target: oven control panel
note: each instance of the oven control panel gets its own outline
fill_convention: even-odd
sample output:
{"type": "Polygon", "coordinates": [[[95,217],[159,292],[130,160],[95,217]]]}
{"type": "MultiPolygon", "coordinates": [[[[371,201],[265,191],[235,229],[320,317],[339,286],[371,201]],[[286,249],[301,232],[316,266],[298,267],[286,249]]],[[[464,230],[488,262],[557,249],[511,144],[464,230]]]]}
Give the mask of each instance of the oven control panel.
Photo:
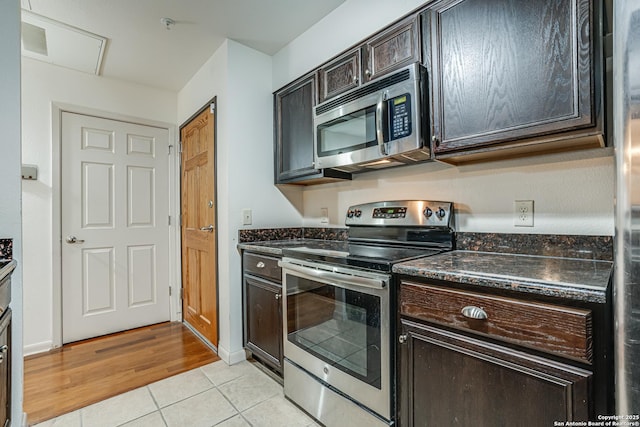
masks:
{"type": "Polygon", "coordinates": [[[382,218],[386,219],[397,218],[406,218],[407,207],[385,207],[383,208],[374,208],[373,213],[373,218],[382,218]]]}
{"type": "Polygon", "coordinates": [[[402,201],[390,201],[369,203],[352,206],[348,209],[346,214],[345,225],[350,226],[358,225],[367,226],[423,226],[432,227],[453,228],[453,202],[430,201],[404,200],[402,201]]]}

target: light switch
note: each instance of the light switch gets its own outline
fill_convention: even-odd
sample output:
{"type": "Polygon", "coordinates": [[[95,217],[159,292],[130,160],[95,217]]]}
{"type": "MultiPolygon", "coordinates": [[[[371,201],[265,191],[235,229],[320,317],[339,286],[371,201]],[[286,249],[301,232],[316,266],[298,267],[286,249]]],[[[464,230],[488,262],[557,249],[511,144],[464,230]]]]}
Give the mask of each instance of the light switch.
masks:
{"type": "Polygon", "coordinates": [[[328,208],[321,208],[320,211],[321,211],[320,216],[321,216],[320,223],[324,224],[328,224],[329,223],[328,208]]]}
{"type": "Polygon", "coordinates": [[[251,209],[243,209],[242,212],[242,224],[245,225],[251,225],[252,223],[252,213],[251,209]]]}

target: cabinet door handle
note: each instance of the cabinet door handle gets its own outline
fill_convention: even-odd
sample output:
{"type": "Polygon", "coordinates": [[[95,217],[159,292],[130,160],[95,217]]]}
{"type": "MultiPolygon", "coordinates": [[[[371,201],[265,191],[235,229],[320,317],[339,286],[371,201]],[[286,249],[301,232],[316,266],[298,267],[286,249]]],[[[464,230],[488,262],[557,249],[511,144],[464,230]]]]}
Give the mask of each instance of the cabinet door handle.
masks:
{"type": "Polygon", "coordinates": [[[265,267],[265,263],[261,261],[257,263],[256,266],[256,267],[261,269],[265,267]]]}
{"type": "Polygon", "coordinates": [[[214,227],[213,225],[209,225],[209,226],[200,227],[200,231],[206,231],[212,233],[214,229],[214,227]]]}
{"type": "Polygon", "coordinates": [[[278,300],[281,298],[281,295],[278,293],[275,294],[275,299],[278,300]]]}
{"type": "Polygon", "coordinates": [[[481,308],[474,306],[465,306],[461,311],[462,315],[468,318],[472,319],[476,319],[483,320],[488,318],[488,316],[486,312],[481,308]]]}
{"type": "Polygon", "coordinates": [[[406,343],[407,339],[407,335],[405,334],[403,334],[398,337],[398,340],[401,345],[402,344],[406,343]]]}

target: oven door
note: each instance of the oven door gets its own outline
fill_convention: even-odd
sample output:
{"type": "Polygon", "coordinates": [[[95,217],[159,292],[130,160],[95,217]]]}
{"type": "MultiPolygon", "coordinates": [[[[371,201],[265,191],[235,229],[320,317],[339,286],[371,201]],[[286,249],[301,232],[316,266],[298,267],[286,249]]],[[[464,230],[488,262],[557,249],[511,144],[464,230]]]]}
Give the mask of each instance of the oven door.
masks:
{"type": "Polygon", "coordinates": [[[283,269],[284,303],[283,312],[287,314],[284,323],[284,354],[286,358],[317,378],[387,419],[391,419],[390,360],[390,334],[389,291],[390,276],[382,273],[369,272],[288,258],[284,258],[280,263],[283,269]]]}

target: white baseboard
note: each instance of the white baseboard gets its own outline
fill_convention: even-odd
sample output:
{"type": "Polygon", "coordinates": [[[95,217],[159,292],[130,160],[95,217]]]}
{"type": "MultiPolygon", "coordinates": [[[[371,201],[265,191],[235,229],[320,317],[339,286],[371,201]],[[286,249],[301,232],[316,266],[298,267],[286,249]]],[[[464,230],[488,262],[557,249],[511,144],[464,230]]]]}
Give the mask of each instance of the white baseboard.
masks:
{"type": "Polygon", "coordinates": [[[225,348],[219,345],[218,350],[218,355],[223,361],[229,365],[237,364],[247,359],[245,349],[231,353],[225,348]]]}
{"type": "Polygon", "coordinates": [[[239,363],[248,359],[245,351],[243,348],[242,350],[232,353],[229,354],[229,365],[231,365],[239,363]]]}
{"type": "Polygon", "coordinates": [[[45,341],[43,342],[26,345],[23,348],[24,357],[25,356],[31,355],[39,353],[46,352],[54,348],[52,341],[45,341]]]}

